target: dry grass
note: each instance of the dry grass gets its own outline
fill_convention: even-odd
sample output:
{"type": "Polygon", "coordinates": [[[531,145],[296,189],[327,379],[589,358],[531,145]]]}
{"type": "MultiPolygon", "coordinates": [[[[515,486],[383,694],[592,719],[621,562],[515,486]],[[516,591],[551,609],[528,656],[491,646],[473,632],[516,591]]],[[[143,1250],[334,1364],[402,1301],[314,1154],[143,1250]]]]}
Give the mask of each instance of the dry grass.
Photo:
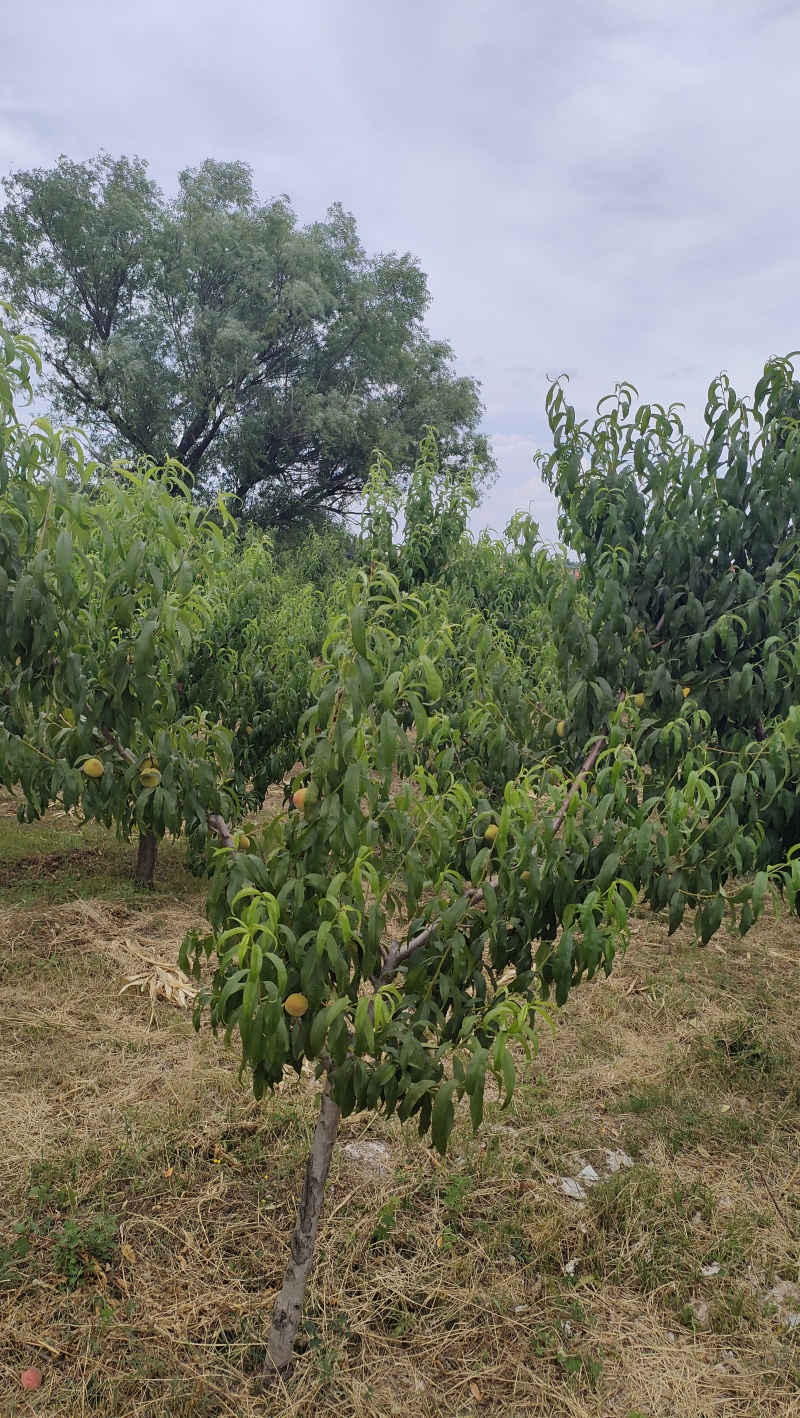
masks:
{"type": "Polygon", "coordinates": [[[203,914],[200,890],[136,899],[120,883],[121,864],[111,852],[110,876],[94,899],[3,907],[0,1084],[0,1413],[170,1418],[417,1415],[598,1418],[789,1418],[800,1413],[800,1334],[767,1297],[778,1282],[799,1280],[800,1180],[797,1004],[800,925],[769,922],[742,942],[725,935],[704,952],[643,916],[613,977],[577,991],[506,1114],[489,1108],[484,1133],[474,1140],[464,1120],[443,1163],[396,1123],[360,1116],[345,1122],[342,1143],[379,1139],[390,1149],[386,1167],[360,1164],[338,1147],[300,1361],[282,1389],[260,1396],[256,1382],[272,1297],[281,1277],[316,1100],[314,1081],[292,1082],[263,1107],[253,1104],[231,1054],[173,1005],[120,989],[142,961],[124,947],[173,961],[183,932],[203,914]],[[624,1149],[635,1163],[592,1188],[582,1204],[563,1196],[558,1180],[590,1163],[602,1174],[605,1149],[624,1149]],[[28,1363],[41,1366],[45,1380],[38,1394],[22,1395],[17,1375],[28,1363]],[[31,1243],[26,1255],[13,1251],[20,1235],[31,1243]]]}

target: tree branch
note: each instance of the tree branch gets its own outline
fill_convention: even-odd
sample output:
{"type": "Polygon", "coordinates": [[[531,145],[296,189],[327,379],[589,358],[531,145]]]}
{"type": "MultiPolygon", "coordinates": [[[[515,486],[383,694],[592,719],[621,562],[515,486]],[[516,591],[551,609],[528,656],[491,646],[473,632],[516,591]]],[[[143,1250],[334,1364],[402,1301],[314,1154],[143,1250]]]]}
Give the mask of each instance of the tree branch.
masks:
{"type": "Polygon", "coordinates": [[[70,369],[63,359],[53,354],[52,362],[55,369],[72,387],[77,395],[89,408],[98,413],[104,414],[115,430],[119,433],[136,449],[147,456],[156,457],[151,449],[144,446],[135,431],[113,406],[107,396],[102,391],[107,379],[90,351],[86,351],[98,384],[98,394],[94,395],[89,387],[80,381],[70,369]]]}
{"type": "MultiPolygon", "coordinates": [[[[379,974],[373,977],[373,984],[378,988],[389,981],[401,966],[415,953],[429,942],[439,924],[438,918],[404,944],[395,943],[389,949],[379,974]]],[[[608,734],[603,734],[594,744],[572,784],[553,822],[553,837],[557,834],[564,822],[571,802],[592,770],[608,740],[608,734]]],[[[484,898],[483,888],[468,888],[464,894],[473,906],[481,903],[484,898]]],[[[495,891],[499,884],[499,878],[496,874],[488,883],[495,891]]]]}
{"type": "Polygon", "coordinates": [[[603,749],[608,741],[608,734],[604,734],[593,745],[560,808],[553,822],[553,835],[555,836],[562,826],[567,814],[571,802],[595,765],[603,749]]]}
{"type": "Polygon", "coordinates": [[[231,829],[223,817],[219,814],[209,814],[207,818],[208,825],[217,835],[221,840],[224,847],[234,849],[236,845],[231,829]]]}
{"type": "Polygon", "coordinates": [[[107,744],[109,744],[130,764],[135,763],[135,756],[129,749],[122,745],[121,741],[108,730],[105,726],[101,726],[99,732],[107,744]]]}

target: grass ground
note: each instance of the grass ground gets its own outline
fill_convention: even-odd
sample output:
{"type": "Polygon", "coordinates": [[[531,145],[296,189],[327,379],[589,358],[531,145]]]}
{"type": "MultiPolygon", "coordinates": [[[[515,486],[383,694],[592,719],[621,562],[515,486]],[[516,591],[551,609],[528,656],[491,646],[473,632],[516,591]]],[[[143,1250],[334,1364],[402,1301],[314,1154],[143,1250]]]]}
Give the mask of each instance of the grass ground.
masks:
{"type": "Polygon", "coordinates": [[[743,941],[723,934],[703,952],[643,913],[613,977],[576,991],[506,1113],[492,1108],[477,1139],[463,1119],[443,1162],[398,1124],[359,1115],[346,1121],[334,1161],[320,1253],[307,1305],[302,1357],[283,1388],[259,1397],[256,1384],[272,1297],[280,1281],[316,1104],[314,1080],[295,1081],[258,1107],[237,1077],[234,1058],[205,1028],[197,1036],[185,1011],[121,988],[144,950],[174,961],[185,928],[202,920],[202,886],[183,869],[181,849],[163,852],[155,891],[137,896],[128,884],[132,851],[59,818],[29,829],[0,814],[0,1412],[5,1415],[116,1415],[120,1418],[222,1418],[419,1415],[423,1418],[551,1418],[792,1418],[800,1413],[800,1291],[800,1084],[798,1080],[800,923],[768,921],[743,941]],[[565,1195],[561,1182],[588,1164],[602,1177],[580,1200],[565,1195]],[[23,1395],[18,1374],[31,1363],[44,1371],[41,1390],[23,1395]],[[345,1146],[366,1140],[386,1145],[366,1161],[345,1146]]]}

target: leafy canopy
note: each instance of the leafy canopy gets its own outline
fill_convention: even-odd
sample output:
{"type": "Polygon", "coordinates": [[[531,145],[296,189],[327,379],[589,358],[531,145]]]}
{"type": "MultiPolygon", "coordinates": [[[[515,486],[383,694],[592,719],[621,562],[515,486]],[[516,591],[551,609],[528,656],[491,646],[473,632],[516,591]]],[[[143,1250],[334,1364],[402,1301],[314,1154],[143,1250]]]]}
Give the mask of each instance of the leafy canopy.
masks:
{"type": "Polygon", "coordinates": [[[30,392],[30,372],[38,357],[29,339],[13,337],[0,323],[0,782],[21,793],[19,816],[32,822],[56,800],[129,836],[134,828],[157,839],[183,830],[202,843],[209,813],[229,812],[234,802],[223,784],[231,765],[231,739],[216,713],[201,705],[181,712],[176,684],[189,651],[211,618],[207,591],[222,559],[224,509],[194,506],[174,464],[164,468],[115,466],[100,480],[77,438],[54,431],[45,418],[24,424],[15,405],[30,392]],[[83,766],[94,758],[102,771],[91,777],[83,766]]]}
{"type": "Polygon", "coordinates": [[[706,437],[699,443],[685,433],[677,409],[633,404],[635,389],[623,385],[601,405],[594,425],[580,424],[560,385],[554,384],[547,404],[555,449],[543,463],[544,474],[560,500],[562,533],[582,557],[581,588],[571,581],[549,595],[568,705],[567,742],[578,756],[587,738],[598,732],[621,694],[640,695],[643,705],[638,752],[650,768],[646,801],[670,798],[677,814],[697,795],[710,795],[690,861],[675,864],[667,837],[652,858],[642,846],[641,878],[654,906],[668,904],[673,929],[689,906],[699,909],[698,934],[707,940],[726,914],[725,878],[755,871],[763,895],[765,871],[792,850],[800,837],[800,802],[796,738],[800,677],[800,573],[800,387],[790,358],[769,361],[750,402],[739,398],[723,375],[711,384],[706,410],[706,437]]]}
{"type": "Polygon", "coordinates": [[[453,373],[451,347],[428,336],[423,324],[429,298],[425,277],[412,256],[366,256],[352,217],[335,205],[324,220],[300,228],[285,198],[260,203],[246,164],[209,161],[180,175],[178,197],[167,201],[139,159],[100,157],[82,164],[62,157],[54,169],[15,173],[5,181],[7,201],[0,215],[0,285],[43,340],[53,399],[61,412],[87,428],[104,454],[146,456],[158,465],[177,458],[201,487],[234,493],[239,505],[261,523],[279,526],[343,510],[363,486],[373,447],[380,445],[400,476],[408,473],[425,424],[438,427],[442,457],[456,469],[472,463],[481,478],[494,468],[486,441],[477,431],[481,408],[476,381],[453,373]]]}
{"type": "Polygon", "coordinates": [[[443,1150],[458,1099],[466,1093],[477,1127],[489,1078],[507,1101],[518,1064],[511,1043],[534,1049],[536,1017],[552,994],[560,1005],[578,982],[611,969],[632,908],[644,897],[676,927],[690,908],[699,940],[708,941],[726,917],[744,933],[772,896],[800,900],[800,709],[797,705],[800,588],[797,572],[798,385],[789,361],[773,361],[758,387],[753,411],[723,384],[712,386],[705,443],[687,441],[673,411],[636,409],[625,389],[589,430],[554,385],[548,402],[555,448],[544,469],[561,500],[563,530],[583,558],[580,582],[536,543],[535,528],[518,519],[504,557],[446,535],[465,510],[440,473],[429,441],[416,468],[403,545],[394,546],[392,483],[379,462],[369,485],[365,516],[365,560],[341,586],[313,686],[316,698],[303,721],[301,807],[270,820],[247,854],[230,845],[217,852],[208,903],[211,933],[187,939],[183,959],[216,957],[210,1000],[213,1025],[238,1035],[258,1095],[307,1058],[328,1074],[329,1093],[344,1112],[371,1107],[417,1120],[443,1150]],[[513,593],[499,607],[511,635],[485,605],[503,557],[532,601],[550,606],[560,686],[552,688],[553,661],[516,644],[525,627],[524,598],[513,593]],[[308,1006],[297,1018],[284,1005],[300,993],[308,1006]]]}

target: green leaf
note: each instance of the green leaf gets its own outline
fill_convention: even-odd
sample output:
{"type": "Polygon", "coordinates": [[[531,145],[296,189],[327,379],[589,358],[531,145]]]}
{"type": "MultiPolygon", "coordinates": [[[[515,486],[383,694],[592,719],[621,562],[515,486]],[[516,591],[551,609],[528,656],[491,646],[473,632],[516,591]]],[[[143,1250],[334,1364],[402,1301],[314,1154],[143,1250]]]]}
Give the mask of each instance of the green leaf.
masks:
{"type": "Polygon", "coordinates": [[[311,772],[312,781],[319,787],[323,786],[331,764],[332,756],[332,746],[330,740],[324,736],[319,739],[316,746],[313,758],[311,772]]]}
{"type": "Polygon", "coordinates": [[[470,1100],[470,1112],[473,1131],[477,1132],[482,1123],[484,1103],[485,1080],[488,1052],[485,1048],[478,1048],[473,1053],[466,1070],[464,1086],[470,1100]]]}
{"type": "Polygon", "coordinates": [[[453,1097],[459,1086],[456,1079],[449,1079],[440,1084],[436,1094],[431,1116],[431,1131],[433,1144],[441,1155],[445,1153],[454,1122],[454,1108],[453,1097]]]}
{"type": "Polygon", "coordinates": [[[481,880],[492,858],[492,847],[484,847],[479,850],[474,857],[470,867],[470,876],[472,885],[476,887],[481,880]]]}
{"type": "Polygon", "coordinates": [[[354,646],[358,654],[366,659],[367,651],[365,624],[365,613],[363,605],[358,604],[353,607],[350,616],[350,626],[354,646]]]}
{"type": "Polygon", "coordinates": [[[360,796],[362,770],[360,762],[353,762],[348,767],[345,774],[342,791],[342,801],[345,812],[352,813],[358,803],[360,796]]]}
{"type": "Polygon", "coordinates": [[[53,562],[57,575],[62,579],[68,575],[72,561],[73,547],[72,538],[68,531],[62,528],[56,539],[53,555],[53,562]]]}
{"type": "Polygon", "coordinates": [[[349,999],[345,996],[338,998],[318,1012],[314,1019],[310,1029],[307,1056],[311,1058],[318,1056],[323,1047],[328,1033],[335,1021],[343,1015],[350,1005],[349,999]]]}
{"type": "Polygon", "coordinates": [[[505,1092],[504,1109],[509,1106],[513,1097],[515,1086],[515,1068],[513,1056],[507,1048],[502,1051],[500,1059],[500,1064],[503,1076],[505,1092]]]}
{"type": "Polygon", "coordinates": [[[362,1054],[373,1054],[375,1049],[375,1039],[373,1025],[370,1016],[371,1001],[365,996],[361,996],[356,1009],[354,1025],[355,1043],[356,1052],[362,1054]]]}
{"type": "Polygon", "coordinates": [[[607,890],[615,879],[621,859],[621,854],[618,850],[608,854],[605,858],[596,879],[597,888],[601,893],[607,890]]]}
{"type": "Polygon", "coordinates": [[[442,680],[432,661],[428,655],[422,654],[420,658],[420,664],[422,668],[430,700],[435,703],[441,698],[443,686],[442,680]]]}

